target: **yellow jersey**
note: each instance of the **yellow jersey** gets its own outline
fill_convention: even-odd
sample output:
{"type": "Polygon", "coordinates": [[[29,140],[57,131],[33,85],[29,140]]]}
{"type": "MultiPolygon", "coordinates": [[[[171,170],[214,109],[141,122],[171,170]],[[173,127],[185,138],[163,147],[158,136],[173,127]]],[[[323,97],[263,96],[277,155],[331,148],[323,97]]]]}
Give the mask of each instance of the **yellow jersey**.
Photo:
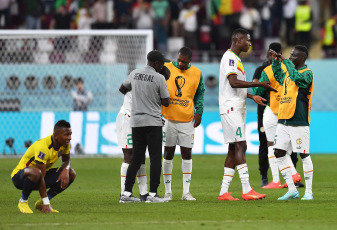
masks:
{"type": "Polygon", "coordinates": [[[18,172],[23,169],[29,166],[36,167],[37,162],[42,163],[46,165],[46,171],[48,171],[57,160],[63,155],[70,154],[70,142],[67,147],[65,147],[61,146],[57,151],[54,149],[52,135],[51,135],[37,141],[30,146],[22,157],[19,163],[13,171],[12,170],[11,177],[12,177],[18,172]]]}

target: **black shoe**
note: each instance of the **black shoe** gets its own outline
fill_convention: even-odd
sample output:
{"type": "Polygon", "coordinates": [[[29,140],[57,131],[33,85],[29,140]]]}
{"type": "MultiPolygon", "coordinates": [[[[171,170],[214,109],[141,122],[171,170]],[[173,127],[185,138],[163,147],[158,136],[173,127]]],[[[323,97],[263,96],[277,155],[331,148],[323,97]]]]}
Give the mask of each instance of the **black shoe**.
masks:
{"type": "Polygon", "coordinates": [[[149,195],[148,193],[144,195],[140,195],[139,197],[140,201],[146,201],[146,200],[149,195]]]}
{"type": "Polygon", "coordinates": [[[296,185],[294,186],[299,187],[304,187],[304,184],[300,182],[294,184],[296,185]]]}
{"type": "Polygon", "coordinates": [[[263,178],[262,181],[261,187],[265,186],[269,184],[268,179],[269,178],[263,178]]]}

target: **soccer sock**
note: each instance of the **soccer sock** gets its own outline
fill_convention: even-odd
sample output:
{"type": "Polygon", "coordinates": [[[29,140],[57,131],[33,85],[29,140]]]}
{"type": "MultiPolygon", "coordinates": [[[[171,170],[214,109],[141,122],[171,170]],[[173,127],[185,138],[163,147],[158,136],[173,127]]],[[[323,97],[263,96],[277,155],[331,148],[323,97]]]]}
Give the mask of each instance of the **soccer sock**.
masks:
{"type": "Polygon", "coordinates": [[[127,170],[129,165],[128,163],[122,163],[120,172],[121,174],[120,173],[121,177],[121,194],[123,194],[125,187],[125,183],[127,170]]]}
{"type": "Polygon", "coordinates": [[[142,164],[140,167],[140,168],[137,173],[137,180],[138,182],[140,195],[144,195],[148,193],[147,188],[147,181],[146,168],[145,164],[142,164]]]}
{"type": "Polygon", "coordinates": [[[252,188],[251,187],[249,181],[249,177],[248,168],[246,163],[239,165],[236,166],[236,167],[238,171],[241,181],[243,193],[244,194],[248,193],[252,188]]]}
{"type": "Polygon", "coordinates": [[[293,175],[297,174],[297,172],[296,168],[295,168],[291,158],[290,155],[286,154],[287,159],[288,163],[288,165],[289,165],[291,170],[291,174],[293,175]]]}
{"type": "Polygon", "coordinates": [[[224,195],[223,194],[228,192],[229,186],[234,176],[235,170],[235,169],[224,167],[224,174],[222,182],[221,190],[220,191],[220,195],[224,195]]]}
{"type": "Polygon", "coordinates": [[[172,160],[169,160],[163,159],[163,176],[165,187],[165,194],[168,193],[172,193],[171,187],[172,175],[173,164],[172,160]]]}
{"type": "Polygon", "coordinates": [[[22,202],[27,201],[29,196],[34,189],[37,185],[39,183],[35,183],[31,181],[27,176],[24,180],[22,192],[20,201],[22,202]]]}
{"type": "Polygon", "coordinates": [[[52,185],[50,189],[48,190],[47,195],[49,199],[50,200],[58,194],[62,192],[66,189],[71,185],[73,181],[69,180],[69,182],[68,186],[64,189],[61,188],[61,183],[60,181],[53,185],[52,185]]]}
{"type": "Polygon", "coordinates": [[[287,159],[287,156],[282,157],[278,158],[277,157],[277,161],[281,174],[286,182],[288,186],[288,191],[291,192],[295,192],[296,190],[296,188],[293,181],[291,171],[290,166],[287,159]]]}
{"type": "Polygon", "coordinates": [[[313,172],[313,164],[310,155],[303,159],[302,158],[303,166],[304,176],[306,187],[305,193],[311,193],[312,195],[312,190],[313,172]]]}
{"type": "Polygon", "coordinates": [[[192,159],[188,160],[186,160],[182,159],[182,165],[183,181],[183,194],[185,194],[189,193],[190,183],[191,183],[192,167],[192,159]]]}
{"type": "Polygon", "coordinates": [[[273,182],[276,183],[280,181],[279,175],[279,171],[276,158],[274,154],[274,151],[273,146],[269,146],[268,149],[268,156],[269,164],[271,171],[273,179],[273,182]]]}

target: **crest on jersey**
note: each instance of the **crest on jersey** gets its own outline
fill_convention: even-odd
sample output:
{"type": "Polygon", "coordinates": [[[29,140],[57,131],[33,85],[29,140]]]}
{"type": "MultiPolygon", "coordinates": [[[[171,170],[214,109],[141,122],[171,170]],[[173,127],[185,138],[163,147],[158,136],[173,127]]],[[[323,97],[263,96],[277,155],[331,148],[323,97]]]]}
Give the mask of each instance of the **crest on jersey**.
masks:
{"type": "Polygon", "coordinates": [[[42,160],[44,160],[46,154],[45,154],[42,152],[41,151],[38,155],[38,159],[39,158],[42,160]]]}
{"type": "Polygon", "coordinates": [[[185,84],[185,78],[182,76],[178,76],[175,78],[175,82],[177,90],[176,89],[175,95],[178,97],[182,97],[182,92],[181,90],[185,84]]]}
{"type": "Polygon", "coordinates": [[[234,66],[234,60],[233,59],[229,59],[229,66],[234,66]]]}

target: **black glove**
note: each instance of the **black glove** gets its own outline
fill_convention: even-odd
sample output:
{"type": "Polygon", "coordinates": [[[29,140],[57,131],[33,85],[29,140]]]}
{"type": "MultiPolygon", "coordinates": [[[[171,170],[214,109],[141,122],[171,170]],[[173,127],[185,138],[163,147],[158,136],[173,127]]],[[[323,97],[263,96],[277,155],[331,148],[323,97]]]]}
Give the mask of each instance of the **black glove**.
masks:
{"type": "Polygon", "coordinates": [[[166,81],[170,78],[170,74],[171,74],[169,69],[165,66],[163,66],[163,67],[160,71],[159,73],[163,75],[165,77],[166,81]]]}

